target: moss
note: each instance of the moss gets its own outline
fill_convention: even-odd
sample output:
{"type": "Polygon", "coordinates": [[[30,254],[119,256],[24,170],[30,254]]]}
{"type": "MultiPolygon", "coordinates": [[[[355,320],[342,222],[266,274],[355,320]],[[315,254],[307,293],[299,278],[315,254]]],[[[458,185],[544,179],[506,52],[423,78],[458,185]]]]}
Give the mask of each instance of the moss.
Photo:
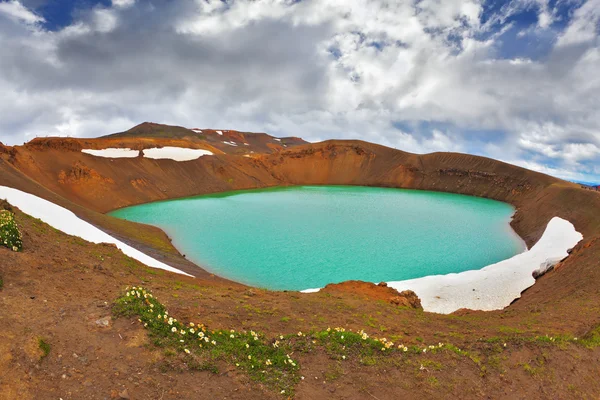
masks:
{"type": "Polygon", "coordinates": [[[40,359],[43,359],[49,355],[51,349],[51,345],[42,338],[39,338],[38,340],[38,344],[39,348],[42,352],[42,357],[41,355],[40,359]]]}

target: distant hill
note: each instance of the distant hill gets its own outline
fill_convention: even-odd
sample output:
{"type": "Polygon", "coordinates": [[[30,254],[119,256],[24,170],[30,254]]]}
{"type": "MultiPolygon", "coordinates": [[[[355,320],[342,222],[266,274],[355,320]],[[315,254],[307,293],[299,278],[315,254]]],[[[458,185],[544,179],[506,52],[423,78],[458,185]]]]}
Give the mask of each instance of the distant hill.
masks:
{"type": "Polygon", "coordinates": [[[198,128],[189,128],[148,122],[144,122],[126,131],[108,135],[101,137],[107,139],[128,138],[183,139],[198,143],[206,143],[223,151],[229,154],[268,153],[282,150],[289,147],[306,144],[309,143],[302,139],[297,137],[287,137],[277,138],[265,133],[243,132],[232,130],[225,130],[198,128]]]}

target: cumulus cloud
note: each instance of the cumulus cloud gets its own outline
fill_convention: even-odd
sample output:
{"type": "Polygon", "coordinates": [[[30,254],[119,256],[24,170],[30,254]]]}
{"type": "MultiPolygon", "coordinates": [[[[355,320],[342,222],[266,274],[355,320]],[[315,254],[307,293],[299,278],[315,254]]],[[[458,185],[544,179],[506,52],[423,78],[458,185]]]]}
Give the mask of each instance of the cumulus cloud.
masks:
{"type": "Polygon", "coordinates": [[[93,136],[119,131],[145,120],[188,126],[263,131],[279,136],[296,135],[313,141],[334,138],[362,139],[414,152],[462,151],[500,158],[565,177],[578,176],[598,177],[600,139],[599,88],[600,53],[598,30],[600,0],[549,2],[545,0],[514,0],[492,8],[495,3],[476,0],[371,1],[357,0],[234,0],[156,1],[113,0],[111,5],[79,10],[71,24],[50,32],[42,27],[43,17],[17,1],[0,3],[0,111],[0,140],[15,144],[39,135],[93,136]],[[525,26],[519,25],[519,14],[533,10],[538,19],[525,26]],[[542,51],[524,42],[546,43],[542,51]]]}
{"type": "Polygon", "coordinates": [[[0,14],[10,18],[17,21],[21,21],[27,24],[33,24],[38,23],[43,21],[43,18],[37,15],[26,7],[16,0],[5,2],[0,3],[0,14]]]}

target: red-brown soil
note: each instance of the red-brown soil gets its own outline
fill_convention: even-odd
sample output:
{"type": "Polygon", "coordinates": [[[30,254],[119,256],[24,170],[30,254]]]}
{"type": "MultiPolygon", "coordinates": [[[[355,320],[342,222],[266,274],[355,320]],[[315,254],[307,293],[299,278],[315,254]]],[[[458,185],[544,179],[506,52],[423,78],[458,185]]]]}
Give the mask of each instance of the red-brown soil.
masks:
{"type": "Polygon", "coordinates": [[[63,234],[17,211],[17,220],[24,233],[24,251],[18,254],[0,247],[0,276],[5,284],[0,293],[0,399],[105,399],[127,391],[131,398],[276,398],[282,398],[224,364],[219,374],[181,370],[182,362],[149,345],[137,321],[119,318],[103,329],[93,322],[110,314],[109,306],[127,285],[145,284],[183,321],[192,317],[216,328],[253,329],[273,335],[341,326],[380,335],[411,345],[451,343],[470,352],[469,358],[451,352],[361,360],[338,361],[319,349],[299,355],[304,379],[298,386],[296,398],[566,398],[598,398],[600,394],[600,350],[571,343],[556,345],[527,340],[538,335],[569,335],[582,337],[600,326],[600,194],[558,179],[485,158],[453,153],[437,153],[419,156],[363,142],[338,141],[301,145],[246,157],[233,154],[221,154],[187,162],[144,159],[106,159],[81,153],[80,148],[128,147],[139,148],[189,143],[185,146],[211,149],[209,141],[191,141],[185,138],[138,138],[133,136],[95,139],[38,139],[25,146],[0,148],[0,184],[30,192],[73,210],[77,215],[153,256],[198,277],[189,278],[146,268],[110,246],[90,244],[63,234]],[[508,202],[518,208],[512,225],[530,247],[539,238],[550,218],[557,216],[570,220],[585,238],[562,264],[538,280],[521,298],[502,311],[482,312],[463,310],[452,315],[439,315],[391,304],[385,288],[349,283],[311,295],[253,289],[211,275],[183,258],[159,229],[110,218],[102,213],[113,209],[155,200],[238,189],[301,184],[348,184],[438,190],[481,196],[508,202]],[[52,346],[49,355],[41,360],[37,340],[42,337],[52,346]]]}

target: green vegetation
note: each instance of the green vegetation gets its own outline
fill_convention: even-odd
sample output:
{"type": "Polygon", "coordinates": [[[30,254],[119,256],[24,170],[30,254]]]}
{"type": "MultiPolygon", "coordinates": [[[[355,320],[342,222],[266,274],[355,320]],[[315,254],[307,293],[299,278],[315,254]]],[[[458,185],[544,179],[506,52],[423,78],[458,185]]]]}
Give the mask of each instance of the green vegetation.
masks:
{"type": "Polygon", "coordinates": [[[14,251],[22,251],[22,236],[14,219],[14,215],[11,211],[5,210],[0,210],[0,245],[4,246],[14,251]]]}
{"type": "Polygon", "coordinates": [[[113,310],[116,316],[137,316],[139,321],[149,330],[151,340],[155,345],[164,347],[177,353],[184,353],[187,367],[191,369],[217,371],[216,362],[223,361],[233,364],[238,368],[247,372],[252,379],[261,382],[287,396],[292,394],[295,384],[300,380],[298,363],[290,355],[291,351],[278,340],[266,341],[262,335],[253,331],[217,330],[209,330],[204,324],[191,322],[185,324],[170,316],[164,306],[155,299],[151,293],[140,287],[127,288],[126,294],[117,300],[113,310]]]}
{"type": "Polygon", "coordinates": [[[50,344],[46,342],[43,338],[39,338],[38,340],[38,344],[39,348],[42,352],[42,357],[41,355],[40,359],[43,359],[49,355],[51,348],[50,344]]]}
{"type": "Polygon", "coordinates": [[[599,325],[584,335],[584,336],[581,341],[582,344],[589,348],[591,348],[600,347],[600,325],[599,325]]]}

